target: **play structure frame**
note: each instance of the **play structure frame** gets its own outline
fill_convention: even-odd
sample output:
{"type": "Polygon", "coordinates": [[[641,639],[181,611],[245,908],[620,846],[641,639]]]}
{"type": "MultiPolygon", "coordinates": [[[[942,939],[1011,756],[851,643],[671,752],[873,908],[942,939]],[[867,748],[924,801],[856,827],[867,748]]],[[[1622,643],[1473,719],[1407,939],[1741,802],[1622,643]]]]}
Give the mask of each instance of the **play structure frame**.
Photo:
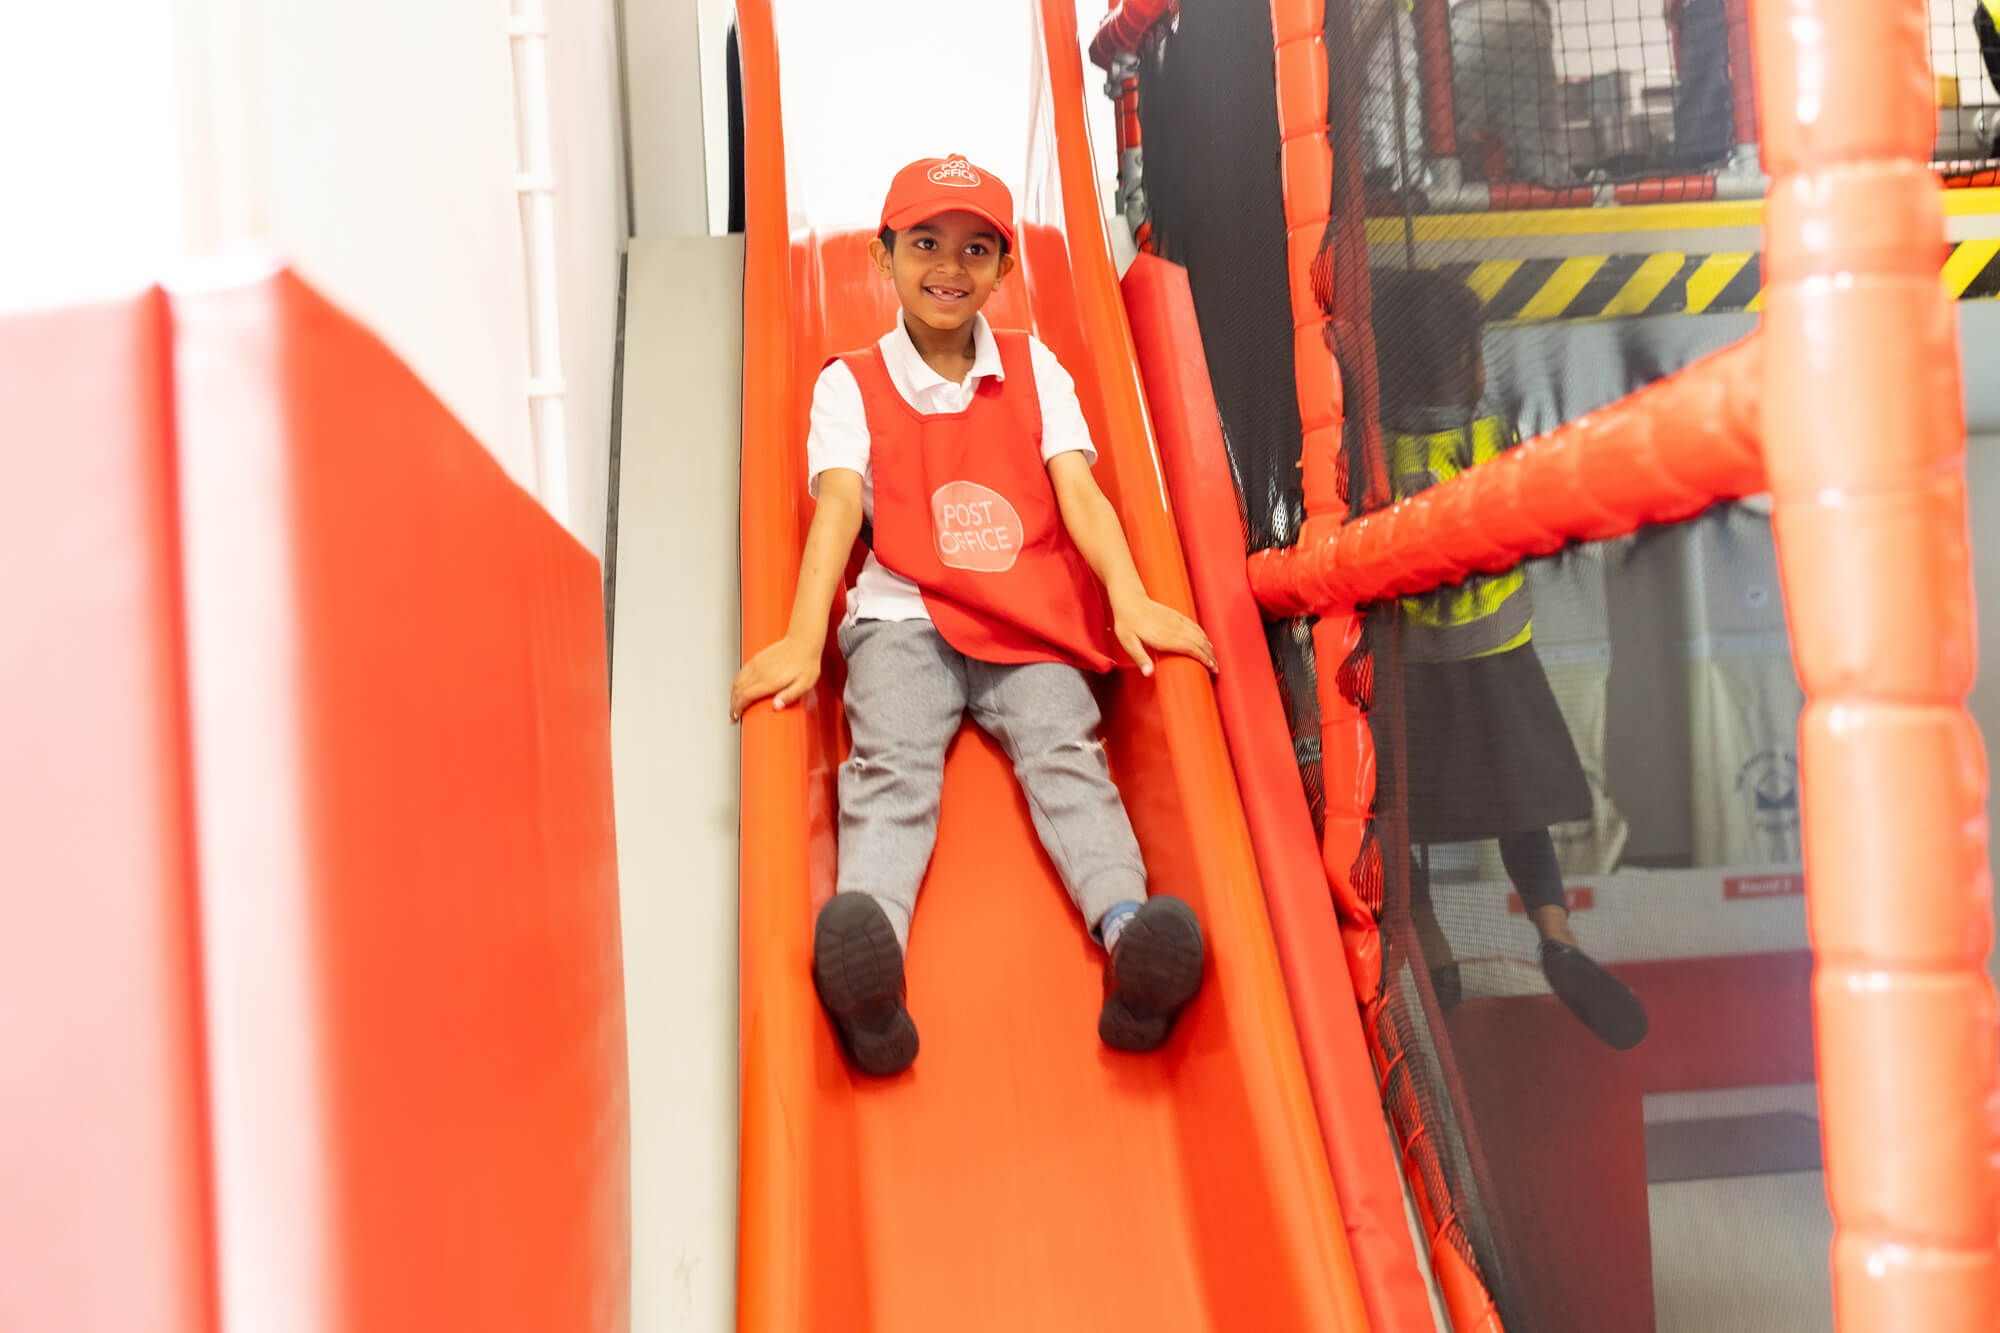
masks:
{"type": "MultiPolygon", "coordinates": [[[[1750,0],[1749,38],[1758,100],[1737,99],[1738,134],[1761,124],[1769,284],[1760,329],[1745,341],[1393,509],[1383,475],[1349,477],[1342,431],[1350,416],[1372,438],[1375,374],[1359,162],[1330,150],[1329,121],[1353,125],[1357,87],[1330,77],[1323,32],[1330,0],[1271,0],[1307,523],[1296,547],[1253,554],[1249,578],[1267,616],[1314,615],[1327,813],[1321,859],[1386,1105],[1405,1056],[1382,1012],[1383,853],[1370,828],[1376,786],[1359,607],[1651,524],[1689,518],[1716,502],[1769,490],[1796,667],[1807,696],[1801,739],[1807,901],[1815,963],[1813,1005],[1838,1323],[1843,1329],[1990,1329],[2000,1325],[2000,1191],[1994,1167],[1995,997],[1984,965],[1991,939],[1983,745],[1965,707],[1975,661],[1958,346],[1950,300],[1936,279],[1944,238],[1924,5],[1918,0],[1750,0]],[[1348,522],[1350,492],[1359,486],[1369,515],[1348,522]]],[[[1451,1202],[1426,1185],[1427,1127],[1397,1115],[1403,1163],[1456,1326],[1497,1330],[1498,1313],[1463,1253],[1451,1202]]],[[[1113,71],[1170,3],[1123,0],[1099,27],[1090,54],[1113,71]]],[[[1437,91],[1426,99],[1426,149],[1435,157],[1456,147],[1437,91]]],[[[1433,41],[1419,43],[1428,85],[1449,88],[1433,41]]],[[[1419,30],[1436,35],[1443,4],[1417,0],[1419,30]]],[[[1946,174],[1947,188],[1990,182],[1946,174]]]]}
{"type": "MultiPolygon", "coordinates": [[[[1270,615],[1315,614],[1322,667],[1348,661],[1360,641],[1357,606],[1511,566],[1562,546],[1691,516],[1717,500],[1769,490],[1794,659],[1808,701],[1800,724],[1806,892],[1815,965],[1813,1004],[1838,1328],[1985,1331],[2000,1325],[2000,1197],[1995,1175],[1996,1013],[1986,960],[1991,938],[1983,744],[1964,705],[1976,667],[1959,359],[1953,308],[1936,275],[1945,235],[1939,184],[1928,163],[1934,128],[1922,0],[1757,0],[1750,15],[1765,163],[1772,176],[1766,214],[1768,293],[1759,330],[1740,345],[1392,509],[1347,523],[1349,487],[1380,493],[1381,479],[1345,477],[1340,442],[1347,408],[1322,332],[1327,293],[1340,346],[1361,348],[1360,388],[1370,386],[1365,236],[1358,201],[1335,218],[1323,0],[1272,0],[1307,521],[1298,546],[1252,557],[1251,582],[1270,615]]],[[[1375,780],[1371,738],[1359,705],[1324,668],[1320,688],[1328,805],[1323,859],[1363,1005],[1378,988],[1379,853],[1365,834],[1375,780]]],[[[1498,1326],[1476,1283],[1444,1266],[1439,1273],[1460,1328],[1498,1326]]],[[[1428,1199],[1410,1172],[1433,1237],[1453,1225],[1448,1202],[1428,1199]]],[[[1374,1050],[1384,1077],[1400,1051],[1374,1050]]]]}

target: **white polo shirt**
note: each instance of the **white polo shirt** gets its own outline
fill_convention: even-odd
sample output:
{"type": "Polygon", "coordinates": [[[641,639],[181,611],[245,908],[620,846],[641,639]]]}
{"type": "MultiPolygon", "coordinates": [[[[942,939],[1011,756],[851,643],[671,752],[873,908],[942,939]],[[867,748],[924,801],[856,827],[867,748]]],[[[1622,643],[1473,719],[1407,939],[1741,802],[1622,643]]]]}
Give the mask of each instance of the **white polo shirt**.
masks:
{"type": "MultiPolygon", "coordinates": [[[[810,492],[817,497],[819,475],[830,468],[845,468],[862,474],[864,515],[873,520],[874,496],[869,432],[860,388],[848,366],[837,360],[823,370],[815,385],[807,447],[810,492]]],[[[908,336],[901,320],[878,341],[891,383],[915,411],[927,415],[965,411],[983,377],[1004,378],[998,346],[983,315],[974,316],[974,362],[963,383],[952,383],[926,364],[908,336]]],[[[1097,456],[1070,377],[1047,346],[1029,336],[1030,361],[1042,414],[1043,433],[1041,451],[1045,462],[1064,452],[1080,451],[1093,466],[1097,456]]],[[[882,567],[871,551],[847,599],[846,621],[930,619],[918,585],[882,567]]]]}

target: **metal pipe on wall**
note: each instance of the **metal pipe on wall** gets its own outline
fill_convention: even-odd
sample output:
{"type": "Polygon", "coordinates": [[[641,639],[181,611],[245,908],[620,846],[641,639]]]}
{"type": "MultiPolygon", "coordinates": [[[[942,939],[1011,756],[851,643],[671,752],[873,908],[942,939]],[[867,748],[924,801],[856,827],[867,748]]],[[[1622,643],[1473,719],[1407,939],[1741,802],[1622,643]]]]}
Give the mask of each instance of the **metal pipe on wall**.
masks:
{"type": "Polygon", "coordinates": [[[534,459],[536,492],[543,504],[566,528],[571,527],[565,406],[558,307],[557,251],[555,245],[555,180],[552,164],[546,45],[548,26],[542,0],[514,0],[507,26],[513,71],[518,152],[515,188],[519,199],[529,335],[529,375],[526,386],[534,459]]]}

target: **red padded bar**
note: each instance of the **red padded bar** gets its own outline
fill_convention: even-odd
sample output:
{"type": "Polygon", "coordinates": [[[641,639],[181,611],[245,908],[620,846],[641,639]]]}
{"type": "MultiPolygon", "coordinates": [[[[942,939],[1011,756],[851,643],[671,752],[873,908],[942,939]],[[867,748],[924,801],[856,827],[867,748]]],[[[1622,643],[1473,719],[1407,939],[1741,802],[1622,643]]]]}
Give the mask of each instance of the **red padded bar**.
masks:
{"type": "MultiPolygon", "coordinates": [[[[1185,269],[1143,254],[1128,269],[1121,283],[1149,408],[1194,588],[1197,612],[1214,643],[1222,669],[1214,684],[1299,1030],[1302,1049],[1372,1328],[1386,1330],[1420,1326],[1429,1316],[1428,1296],[1411,1247],[1393,1144],[1385,1131],[1352,986],[1340,986],[1341,920],[1324,875],[1257,609],[1249,591],[1233,484],[1185,269]]],[[[1356,920],[1369,921],[1367,910],[1355,904],[1356,920]]]]}
{"type": "Polygon", "coordinates": [[[1456,581],[1473,572],[1499,572],[1530,556],[1548,554],[1569,539],[1599,539],[1634,530],[1642,524],[1689,517],[1717,499],[1754,493],[1764,485],[1755,442],[1755,387],[1760,345],[1753,337],[1598,412],[1589,414],[1428,492],[1285,550],[1262,551],[1250,557],[1252,583],[1260,602],[1273,614],[1296,615],[1353,606],[1456,581]],[[1463,520],[1463,512],[1479,513],[1485,531],[1463,520]]]}

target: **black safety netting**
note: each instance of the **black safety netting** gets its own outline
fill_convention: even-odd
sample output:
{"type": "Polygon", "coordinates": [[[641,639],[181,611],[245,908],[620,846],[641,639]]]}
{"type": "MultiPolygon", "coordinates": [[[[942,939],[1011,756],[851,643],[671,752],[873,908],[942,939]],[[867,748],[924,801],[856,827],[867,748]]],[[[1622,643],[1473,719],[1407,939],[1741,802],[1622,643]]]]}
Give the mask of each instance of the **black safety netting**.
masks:
{"type": "Polygon", "coordinates": [[[1561,189],[1654,179],[1672,182],[1659,198],[1707,197],[1691,176],[1744,164],[1755,141],[1746,6],[1729,0],[1628,0],[1624,3],[1534,0],[1423,0],[1414,4],[1357,0],[1351,6],[1350,49],[1365,88],[1359,129],[1371,191],[1384,200],[1406,190],[1415,211],[1454,211],[1467,206],[1452,195],[1462,185],[1517,185],[1561,189]]]}
{"type": "Polygon", "coordinates": [[[1802,696],[1792,670],[1768,517],[1756,505],[1722,504],[1691,521],[1568,549],[1509,571],[1378,605],[1369,612],[1380,835],[1388,876],[1383,928],[1389,975],[1403,996],[1398,1033],[1428,1088],[1418,1099],[1485,1280],[1508,1329],[1545,1331],[1823,1328],[1830,1308],[1825,1258],[1832,1233],[1820,1169],[1799,825],[1797,729],[1802,696]]]}
{"type": "Polygon", "coordinates": [[[1141,56],[1139,93],[1146,151],[1143,179],[1157,253],[1187,267],[1215,397],[1235,469],[1251,551],[1292,544],[1304,517],[1296,448],[1288,459],[1259,442],[1299,439],[1301,428],[1293,373],[1278,130],[1274,99],[1272,34],[1265,6],[1185,4],[1171,30],[1158,29],[1141,56]]]}
{"type": "Polygon", "coordinates": [[[1996,25],[1996,8],[1981,0],[1932,0],[1930,7],[1930,47],[1937,84],[1940,131],[1933,156],[1937,161],[1974,169],[1991,166],[1993,159],[2000,158],[2000,25],[1996,25]]]}
{"type": "MultiPolygon", "coordinates": [[[[1623,202],[1713,198],[1716,174],[1755,181],[1760,167],[1747,0],[1338,0],[1328,7],[1349,16],[1350,53],[1365,94],[1359,128],[1369,187],[1379,211],[1452,212],[1499,206],[1487,185],[1562,191],[1629,186],[1623,202]]],[[[1975,167],[1994,158],[2000,125],[2000,34],[1985,0],[1938,0],[1929,7],[1929,33],[1939,116],[1933,157],[1941,163],[1975,167]]]]}
{"type": "MultiPolygon", "coordinates": [[[[1140,58],[1140,97],[1147,150],[1144,183],[1152,220],[1152,242],[1162,256],[1186,266],[1250,551],[1295,544],[1304,516],[1297,443],[1302,433],[1292,363],[1287,271],[1268,9],[1205,4],[1184,6],[1171,30],[1156,30],[1140,58]]],[[[1267,625],[1267,634],[1316,831],[1324,826],[1325,803],[1310,617],[1267,625]]]]}
{"type": "MultiPolygon", "coordinates": [[[[1266,625],[1299,769],[1321,832],[1328,798],[1320,758],[1320,670],[1335,670],[1334,691],[1365,707],[1376,754],[1376,796],[1363,848],[1385,943],[1382,991],[1370,1008],[1387,1112],[1452,1251],[1484,1284],[1513,1333],[1825,1328],[1829,1224],[1820,1175],[1798,825],[1796,729],[1802,699],[1791,666],[1768,517],[1754,501],[1718,505],[1693,520],[1562,551],[1511,570],[1369,607],[1362,653],[1336,664],[1315,659],[1312,616],[1266,625]]],[[[1324,251],[1336,255],[1327,341],[1342,366],[1349,516],[1419,493],[1686,366],[1748,332],[1760,280],[1752,235],[1638,237],[1623,254],[1592,256],[1528,223],[1497,228],[1416,227],[1403,143],[1424,144],[1416,6],[1328,0],[1327,39],[1335,190],[1324,251]],[[1375,59],[1356,34],[1387,45],[1400,59],[1375,59]]],[[[1144,178],[1154,248],[1187,269],[1251,551],[1293,545],[1304,521],[1271,37],[1266,9],[1191,2],[1148,38],[1139,66],[1144,178]]],[[[1653,14],[1625,73],[1643,72],[1674,39],[1655,0],[1619,6],[1466,0],[1448,11],[1453,39],[1479,19],[1490,71],[1534,63],[1495,53],[1547,45],[1484,25],[1552,18],[1557,54],[1594,41],[1621,61],[1627,11],[1653,14]]],[[[1671,101],[1624,172],[1678,170],[1671,101]]],[[[1581,176],[1575,134],[1561,139],[1571,180],[1609,169],[1600,155],[1581,176]]]]}

